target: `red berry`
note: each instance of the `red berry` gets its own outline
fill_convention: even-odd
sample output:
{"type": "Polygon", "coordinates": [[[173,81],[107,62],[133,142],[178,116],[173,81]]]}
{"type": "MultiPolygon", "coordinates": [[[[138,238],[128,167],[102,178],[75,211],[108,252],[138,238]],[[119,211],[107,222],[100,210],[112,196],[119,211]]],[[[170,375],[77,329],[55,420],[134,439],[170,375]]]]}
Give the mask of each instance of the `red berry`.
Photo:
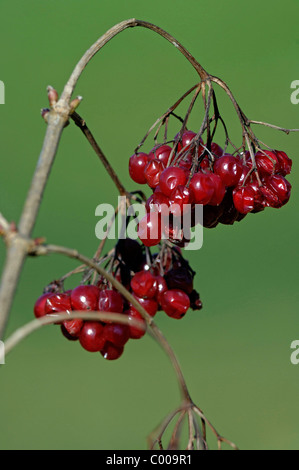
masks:
{"type": "Polygon", "coordinates": [[[202,205],[208,204],[213,196],[214,192],[214,186],[213,182],[208,174],[203,173],[199,172],[194,174],[190,182],[190,189],[193,195],[196,204],[204,204],[202,205]]]}
{"type": "Polygon", "coordinates": [[[71,299],[72,309],[80,311],[81,310],[89,310],[93,311],[98,310],[98,302],[100,291],[98,287],[93,285],[81,285],[73,289],[71,293],[71,299]]]}
{"type": "Polygon", "coordinates": [[[150,212],[139,222],[138,227],[138,236],[144,245],[150,247],[158,244],[161,240],[162,235],[161,230],[161,222],[160,215],[156,212],[150,212]]]}
{"type": "Polygon", "coordinates": [[[105,339],[111,343],[115,346],[122,347],[126,344],[129,339],[130,335],[129,326],[124,324],[110,323],[112,324],[106,324],[104,327],[104,333],[105,339]]]}
{"type": "Polygon", "coordinates": [[[118,291],[106,289],[107,290],[104,290],[100,291],[99,295],[98,306],[98,310],[105,312],[119,313],[123,313],[123,310],[124,306],[123,299],[121,295],[118,291]]]}
{"type": "Polygon", "coordinates": [[[84,323],[82,319],[74,319],[72,320],[64,321],[62,325],[70,336],[75,338],[79,338],[78,337],[82,329],[84,323]]]}
{"type": "MultiPolygon", "coordinates": [[[[191,131],[185,131],[182,136],[181,140],[178,144],[177,148],[178,152],[182,150],[184,147],[184,150],[187,150],[190,146],[192,140],[196,137],[196,133],[195,133],[191,131]]],[[[177,137],[176,135],[175,139],[177,137]]]]}
{"type": "Polygon", "coordinates": [[[146,206],[147,211],[157,212],[158,213],[167,215],[169,211],[169,206],[170,202],[168,197],[166,196],[161,192],[159,192],[155,191],[150,197],[147,201],[146,206]]]}
{"type": "Polygon", "coordinates": [[[161,173],[159,186],[161,190],[166,196],[170,196],[173,191],[174,190],[180,185],[185,185],[187,180],[187,177],[185,172],[184,169],[177,167],[168,167],[161,173]]]}
{"type": "Polygon", "coordinates": [[[165,168],[167,167],[169,158],[171,153],[172,149],[169,145],[164,144],[153,148],[149,154],[149,160],[154,160],[154,159],[158,160],[162,162],[165,168]]]}
{"type": "Polygon", "coordinates": [[[51,293],[45,293],[39,297],[35,303],[34,308],[34,314],[36,318],[39,318],[45,316],[46,314],[45,308],[47,299],[53,294],[51,293]]]}
{"type": "Polygon", "coordinates": [[[211,152],[218,157],[221,157],[223,154],[223,150],[217,143],[213,142],[211,144],[211,152]]]}
{"type": "Polygon", "coordinates": [[[193,201],[193,195],[189,188],[185,186],[182,185],[178,185],[172,192],[170,196],[170,201],[171,213],[176,217],[178,217],[188,212],[193,201]]]}
{"type": "Polygon", "coordinates": [[[246,185],[246,186],[252,188],[254,192],[254,208],[252,212],[256,213],[261,211],[264,210],[265,206],[265,200],[260,188],[259,184],[257,180],[255,180],[247,184],[246,185]]]}
{"type": "Polygon", "coordinates": [[[164,277],[160,275],[159,274],[156,278],[157,288],[156,297],[158,304],[161,304],[161,298],[164,293],[165,292],[169,289],[168,288],[166,281],[164,277]]]}
{"type": "Polygon", "coordinates": [[[211,172],[211,173],[207,174],[213,183],[214,187],[214,192],[209,202],[209,205],[214,206],[218,206],[222,201],[224,197],[226,190],[225,186],[222,180],[219,175],[216,174],[211,172]]]}
{"type": "Polygon", "coordinates": [[[279,161],[275,153],[274,152],[265,150],[266,151],[260,152],[260,151],[256,153],[255,157],[257,169],[261,177],[263,177],[271,175],[275,173],[279,172],[280,168],[279,161]]]}
{"type": "Polygon", "coordinates": [[[265,184],[260,188],[266,200],[266,204],[271,207],[278,208],[282,207],[284,205],[289,201],[291,192],[291,184],[282,176],[278,175],[274,175],[264,179],[263,183],[265,184]]]}
{"type": "Polygon", "coordinates": [[[145,335],[146,331],[146,322],[142,316],[137,310],[130,308],[128,311],[129,326],[130,334],[130,338],[133,339],[139,339],[145,335]],[[133,321],[139,323],[140,327],[136,325],[132,325],[133,321]]]}
{"type": "Polygon", "coordinates": [[[69,333],[63,324],[61,324],[61,331],[64,337],[70,341],[76,341],[80,338],[78,336],[74,336],[69,333]]]}
{"type": "Polygon", "coordinates": [[[290,174],[292,167],[292,160],[287,156],[285,152],[276,150],[275,152],[279,163],[279,174],[283,176],[290,174]]]}
{"type": "Polygon", "coordinates": [[[254,209],[255,201],[255,192],[252,188],[248,186],[243,186],[245,187],[238,187],[234,189],[233,194],[233,201],[236,208],[241,214],[246,214],[250,212],[254,209]]]}
{"type": "Polygon", "coordinates": [[[186,313],[190,306],[190,300],[188,295],[184,292],[180,290],[169,290],[164,293],[161,299],[161,306],[167,315],[173,318],[178,319],[182,318],[186,313]]]}
{"type": "Polygon", "coordinates": [[[238,182],[238,186],[242,186],[244,183],[246,178],[246,183],[247,185],[250,181],[250,177],[248,175],[250,171],[250,168],[246,165],[243,164],[242,167],[242,172],[240,178],[238,182]]]}
{"type": "Polygon", "coordinates": [[[155,276],[149,271],[141,271],[136,273],[131,282],[131,287],[134,293],[139,297],[152,298],[156,295],[157,285],[155,276]]]}
{"type": "MultiPolygon", "coordinates": [[[[149,298],[145,298],[139,297],[134,294],[134,296],[136,299],[140,304],[146,311],[150,316],[154,317],[156,314],[158,310],[158,304],[155,299],[149,298]]],[[[134,306],[130,304],[130,310],[136,310],[134,306]]]]}
{"type": "Polygon", "coordinates": [[[129,173],[133,181],[140,184],[146,184],[146,180],[144,175],[144,171],[146,166],[147,165],[149,160],[149,156],[147,154],[143,153],[139,153],[134,155],[130,157],[129,164],[129,173]]]}
{"type": "Polygon", "coordinates": [[[119,347],[107,341],[105,344],[106,345],[102,348],[100,352],[104,358],[104,359],[109,360],[115,360],[119,358],[123,353],[124,349],[124,347],[119,347]]]}
{"type": "Polygon", "coordinates": [[[147,184],[152,188],[156,188],[159,184],[160,176],[163,171],[165,167],[163,163],[161,161],[154,159],[156,160],[150,160],[146,166],[144,172],[145,179],[147,184]]]}
{"type": "Polygon", "coordinates": [[[104,346],[106,341],[104,333],[104,327],[101,323],[97,322],[85,322],[80,333],[79,338],[80,343],[83,348],[90,352],[97,352],[101,350],[104,346]]]}
{"type": "Polygon", "coordinates": [[[72,309],[70,297],[71,296],[67,293],[55,294],[54,293],[50,295],[46,301],[45,306],[45,312],[46,314],[57,313],[62,312],[71,313],[72,309]]]}
{"type": "Polygon", "coordinates": [[[220,176],[223,182],[226,187],[232,187],[237,185],[240,179],[243,170],[241,161],[237,158],[231,155],[223,155],[223,156],[215,160],[214,165],[214,172],[220,176]]]}

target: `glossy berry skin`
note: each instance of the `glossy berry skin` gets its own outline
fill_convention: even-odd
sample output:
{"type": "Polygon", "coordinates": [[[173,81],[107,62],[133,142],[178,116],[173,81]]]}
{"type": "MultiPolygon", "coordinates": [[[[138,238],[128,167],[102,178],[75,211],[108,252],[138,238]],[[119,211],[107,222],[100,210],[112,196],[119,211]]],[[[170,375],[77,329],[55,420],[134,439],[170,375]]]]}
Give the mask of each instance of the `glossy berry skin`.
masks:
{"type": "Polygon", "coordinates": [[[107,341],[105,344],[105,345],[101,350],[100,352],[104,359],[109,360],[114,360],[118,359],[122,355],[124,351],[124,347],[120,347],[113,344],[107,341]]]}
{"type": "Polygon", "coordinates": [[[71,302],[73,310],[83,311],[93,311],[98,310],[98,301],[100,292],[98,287],[91,285],[81,285],[73,289],[71,293],[71,302]]]}
{"type": "Polygon", "coordinates": [[[155,160],[150,160],[148,164],[146,166],[144,172],[145,179],[148,186],[152,188],[153,189],[157,187],[159,183],[161,173],[162,173],[164,169],[164,165],[161,161],[154,159],[155,160]]]}
{"type": "Polygon", "coordinates": [[[176,218],[190,211],[190,206],[193,202],[193,195],[189,188],[182,185],[178,185],[172,192],[170,196],[170,202],[171,212],[176,218]]]}
{"type": "Polygon", "coordinates": [[[154,159],[158,160],[162,162],[165,168],[167,167],[169,158],[172,150],[172,148],[168,145],[165,144],[160,146],[154,147],[148,155],[149,161],[154,159]]]}
{"type": "Polygon", "coordinates": [[[146,331],[146,323],[142,316],[137,310],[130,308],[127,313],[128,313],[129,325],[129,329],[130,339],[139,339],[143,337],[145,335],[146,331]],[[139,323],[141,327],[139,327],[135,324],[134,326],[133,323],[134,321],[139,323]]]}
{"type": "Polygon", "coordinates": [[[45,306],[46,306],[46,302],[49,296],[51,296],[51,293],[45,293],[39,297],[35,303],[34,308],[34,314],[36,318],[40,318],[46,315],[45,306]]]}
{"type": "Polygon", "coordinates": [[[205,205],[209,203],[214,194],[214,184],[209,175],[199,172],[194,174],[190,182],[190,189],[193,195],[196,204],[201,204],[205,205]]]}
{"type": "Polygon", "coordinates": [[[62,325],[70,336],[74,338],[78,339],[80,333],[83,327],[84,322],[83,321],[82,319],[74,319],[72,320],[64,321],[62,325]]]}
{"type": "Polygon", "coordinates": [[[183,317],[186,313],[190,306],[190,300],[188,295],[184,292],[180,290],[167,290],[163,295],[161,301],[161,306],[167,315],[175,319],[179,319],[183,317]]]}
{"type": "Polygon", "coordinates": [[[162,236],[161,227],[161,220],[159,214],[156,212],[150,212],[140,221],[138,225],[138,229],[137,233],[139,238],[144,245],[148,247],[157,245],[161,240],[162,236]]]}
{"type": "Polygon", "coordinates": [[[214,191],[212,196],[208,204],[212,206],[216,206],[220,205],[223,200],[226,190],[225,186],[222,180],[219,175],[216,174],[211,172],[208,175],[213,184],[214,188],[214,191]]]}
{"type": "Polygon", "coordinates": [[[250,168],[246,165],[243,164],[242,167],[242,172],[240,178],[238,182],[238,186],[240,186],[244,185],[244,181],[247,185],[250,181],[250,176],[248,176],[250,171],[250,168]]]}
{"type": "Polygon", "coordinates": [[[258,172],[261,177],[266,177],[271,175],[277,172],[279,172],[280,168],[279,162],[275,152],[265,150],[265,151],[261,152],[257,152],[255,156],[256,164],[258,172]]]}
{"type": "Polygon", "coordinates": [[[225,155],[215,160],[214,167],[214,172],[220,176],[223,182],[226,187],[233,187],[237,185],[240,179],[243,170],[241,161],[237,158],[231,155],[225,155]]]}
{"type": "Polygon", "coordinates": [[[146,206],[147,211],[152,212],[156,212],[160,214],[164,214],[166,215],[168,213],[169,209],[170,202],[168,197],[163,194],[162,192],[157,192],[155,189],[155,191],[150,197],[147,201],[146,206]]]}
{"type": "Polygon", "coordinates": [[[57,313],[62,312],[71,313],[72,309],[71,303],[70,296],[68,293],[64,293],[54,294],[54,293],[50,295],[46,301],[45,306],[45,314],[57,313]]]}
{"type": "MultiPolygon", "coordinates": [[[[140,304],[146,311],[150,316],[154,317],[156,314],[158,310],[158,304],[156,300],[152,298],[147,298],[137,297],[135,293],[134,296],[136,299],[140,304]]],[[[130,310],[136,310],[134,306],[130,304],[130,310]]]]}
{"type": "Polygon", "coordinates": [[[234,189],[233,194],[233,201],[236,208],[241,214],[246,214],[250,212],[254,209],[255,203],[255,192],[251,187],[245,186],[243,187],[238,187],[234,189]]]}
{"type": "Polygon", "coordinates": [[[184,147],[184,150],[187,150],[190,146],[191,142],[195,137],[196,135],[197,134],[192,131],[185,131],[182,136],[181,140],[178,144],[177,149],[178,152],[182,150],[184,147]]]}
{"type": "Polygon", "coordinates": [[[99,295],[98,304],[98,310],[103,312],[122,313],[123,313],[124,303],[123,304],[123,299],[120,293],[114,290],[111,290],[108,289],[100,291],[99,295]]]}
{"type": "Polygon", "coordinates": [[[260,188],[266,200],[266,205],[271,207],[278,208],[282,207],[284,205],[289,201],[291,193],[291,185],[283,176],[279,175],[273,175],[263,180],[263,187],[260,188]]]}
{"type": "Polygon", "coordinates": [[[123,324],[111,323],[113,324],[107,324],[104,326],[104,330],[103,334],[106,340],[107,341],[118,347],[122,347],[126,344],[129,339],[130,335],[129,327],[127,325],[123,324]]]}
{"type": "Polygon", "coordinates": [[[159,185],[162,193],[169,197],[173,191],[180,185],[185,185],[187,181],[186,173],[183,168],[175,167],[168,167],[161,173],[159,185]]]}
{"type": "Polygon", "coordinates": [[[223,154],[223,150],[217,143],[213,142],[211,144],[211,152],[218,157],[221,157],[223,154]]]}
{"type": "Polygon", "coordinates": [[[131,281],[131,287],[136,296],[146,298],[154,298],[156,294],[157,288],[157,284],[155,276],[149,271],[143,271],[139,272],[135,274],[131,281]]]}
{"type": "Polygon", "coordinates": [[[104,346],[106,341],[104,333],[104,327],[101,323],[97,322],[92,322],[86,321],[83,326],[79,336],[79,340],[82,347],[86,350],[90,352],[99,352],[104,346]]]}
{"type": "Polygon", "coordinates": [[[79,337],[78,336],[74,336],[70,334],[69,333],[66,329],[62,323],[61,326],[61,333],[62,333],[64,337],[70,341],[78,341],[79,337]]]}
{"type": "Polygon", "coordinates": [[[246,186],[254,190],[254,208],[252,212],[256,213],[261,211],[264,210],[265,206],[265,202],[266,202],[260,188],[259,184],[257,180],[254,180],[254,181],[247,183],[246,186]]]}
{"type": "Polygon", "coordinates": [[[140,154],[136,154],[132,155],[129,161],[129,172],[130,176],[134,182],[141,184],[146,184],[146,180],[144,174],[144,172],[145,168],[149,161],[149,156],[145,153],[138,153],[140,154]]]}
{"type": "Polygon", "coordinates": [[[161,304],[161,298],[164,293],[165,292],[169,289],[168,288],[166,281],[164,277],[160,275],[156,276],[156,282],[157,288],[156,295],[156,299],[159,305],[161,304]]]}
{"type": "Polygon", "coordinates": [[[275,153],[279,163],[279,173],[281,176],[285,176],[289,174],[290,174],[292,167],[292,160],[288,157],[286,153],[282,151],[277,151],[276,149],[275,153]]]}

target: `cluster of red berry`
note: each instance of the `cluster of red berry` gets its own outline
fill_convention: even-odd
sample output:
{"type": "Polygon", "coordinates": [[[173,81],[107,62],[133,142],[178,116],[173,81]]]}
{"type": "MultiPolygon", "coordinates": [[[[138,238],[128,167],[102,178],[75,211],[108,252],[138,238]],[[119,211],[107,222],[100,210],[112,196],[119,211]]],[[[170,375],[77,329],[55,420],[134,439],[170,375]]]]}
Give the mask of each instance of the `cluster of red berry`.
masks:
{"type": "MultiPolygon", "coordinates": [[[[175,144],[173,148],[169,145],[163,144],[155,146],[149,154],[143,153],[136,153],[129,159],[129,173],[134,182],[141,184],[147,184],[153,192],[146,202],[147,215],[140,221],[138,235],[142,242],[148,246],[156,245],[163,237],[175,241],[175,222],[176,218],[182,217],[186,211],[191,210],[191,227],[195,225],[198,221],[192,212],[196,204],[204,205],[203,216],[203,227],[214,228],[218,223],[229,224],[242,220],[249,212],[258,212],[267,207],[280,208],[289,201],[291,186],[285,177],[291,170],[292,162],[283,151],[259,151],[255,154],[256,170],[254,170],[249,150],[236,156],[224,152],[222,148],[216,143],[212,143],[209,150],[203,144],[202,140],[195,146],[196,133],[189,131],[185,131],[178,143],[176,135],[174,140],[175,144]],[[153,217],[152,213],[159,216],[153,217]]],[[[186,237],[181,233],[181,240],[183,247],[186,237]]]]}
{"type": "MultiPolygon", "coordinates": [[[[109,312],[127,315],[129,323],[123,324],[106,321],[93,321],[81,319],[66,320],[55,324],[60,325],[63,335],[68,339],[74,341],[78,340],[83,348],[90,352],[100,352],[105,359],[112,360],[119,358],[123,353],[125,344],[131,339],[138,339],[145,335],[146,327],[146,322],[136,308],[130,303],[103,278],[99,278],[95,285],[80,285],[71,290],[63,292],[60,282],[54,282],[47,288],[45,293],[39,297],[34,306],[34,315],[38,318],[48,315],[62,313],[70,314],[74,311],[86,312],[91,311],[109,312]]],[[[183,317],[189,308],[199,311],[202,307],[199,295],[193,288],[193,279],[195,274],[177,248],[168,248],[162,259],[161,254],[152,255],[152,263],[148,264],[143,247],[135,240],[127,239],[118,241],[116,248],[113,274],[130,292],[151,317],[155,316],[158,311],[163,311],[170,317],[178,319],[183,317]]]]}

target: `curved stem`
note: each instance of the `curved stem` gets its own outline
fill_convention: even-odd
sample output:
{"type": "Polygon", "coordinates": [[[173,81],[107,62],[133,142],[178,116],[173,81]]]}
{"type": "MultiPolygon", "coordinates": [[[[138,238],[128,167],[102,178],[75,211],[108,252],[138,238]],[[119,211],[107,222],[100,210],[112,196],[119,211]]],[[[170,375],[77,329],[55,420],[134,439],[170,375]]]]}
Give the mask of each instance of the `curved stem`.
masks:
{"type": "Polygon", "coordinates": [[[66,85],[61,96],[61,101],[68,103],[71,97],[78,80],[81,74],[90,61],[98,51],[102,49],[110,40],[126,29],[134,27],[143,27],[152,30],[164,38],[177,48],[187,59],[196,70],[202,80],[205,80],[208,76],[207,72],[204,69],[188,51],[188,50],[171,35],[162,29],[155,25],[145,21],[139,20],[133,18],[117,24],[110,29],[93,44],[85,53],[77,64],[66,85]]]}

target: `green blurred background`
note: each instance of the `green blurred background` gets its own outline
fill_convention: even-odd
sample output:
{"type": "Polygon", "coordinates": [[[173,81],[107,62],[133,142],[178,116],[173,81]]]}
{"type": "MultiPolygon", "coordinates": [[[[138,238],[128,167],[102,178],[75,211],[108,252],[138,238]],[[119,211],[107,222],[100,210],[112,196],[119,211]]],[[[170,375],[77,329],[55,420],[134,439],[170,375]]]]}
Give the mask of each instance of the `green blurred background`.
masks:
{"type": "MultiPolygon", "coordinates": [[[[248,117],[287,127],[299,127],[298,107],[290,103],[290,83],[299,78],[298,0],[275,2],[269,0],[244,2],[237,0],[205,2],[198,0],[181,1],[93,0],[53,0],[46,2],[35,0],[0,0],[0,78],[6,85],[6,104],[0,107],[0,209],[9,220],[18,220],[42,144],[46,127],[39,114],[40,108],[47,106],[46,87],[50,84],[61,91],[75,64],[90,44],[117,22],[134,17],[155,23],[172,34],[187,47],[209,72],[225,79],[248,117]]],[[[298,324],[298,213],[299,195],[298,134],[286,135],[267,128],[256,128],[258,136],[271,147],[285,150],[295,161],[290,179],[293,186],[291,201],[282,209],[251,215],[233,227],[222,226],[204,233],[204,247],[199,251],[186,254],[197,273],[196,284],[204,304],[202,312],[191,312],[180,322],[172,321],[165,315],[157,315],[157,322],[177,354],[193,397],[219,431],[243,449],[299,449],[298,409],[299,367],[290,363],[290,343],[299,337],[298,324]]],[[[28,338],[9,354],[0,372],[0,449],[146,449],[146,435],[180,402],[176,381],[168,359],[150,337],[129,343],[120,361],[106,362],[97,354],[86,353],[77,343],[68,343],[55,327],[46,327],[28,338]]],[[[75,91],[84,97],[80,110],[112,164],[128,187],[134,189],[127,172],[128,158],[151,124],[182,94],[197,81],[195,72],[174,47],[150,31],[137,28],[123,33],[106,46],[86,69],[75,91]]],[[[64,132],[34,232],[35,236],[46,236],[49,242],[73,247],[91,257],[98,244],[94,234],[96,206],[102,202],[116,203],[117,192],[78,129],[72,124],[64,132]]],[[[7,334],[33,318],[32,306],[46,284],[76,266],[73,261],[56,256],[27,260],[10,317],[7,334]]],[[[240,127],[230,103],[219,88],[218,99],[233,140],[240,143],[240,127]]],[[[1,243],[0,260],[3,265],[5,250],[1,243]]],[[[193,121],[194,129],[201,124],[197,117],[193,121]]]]}

